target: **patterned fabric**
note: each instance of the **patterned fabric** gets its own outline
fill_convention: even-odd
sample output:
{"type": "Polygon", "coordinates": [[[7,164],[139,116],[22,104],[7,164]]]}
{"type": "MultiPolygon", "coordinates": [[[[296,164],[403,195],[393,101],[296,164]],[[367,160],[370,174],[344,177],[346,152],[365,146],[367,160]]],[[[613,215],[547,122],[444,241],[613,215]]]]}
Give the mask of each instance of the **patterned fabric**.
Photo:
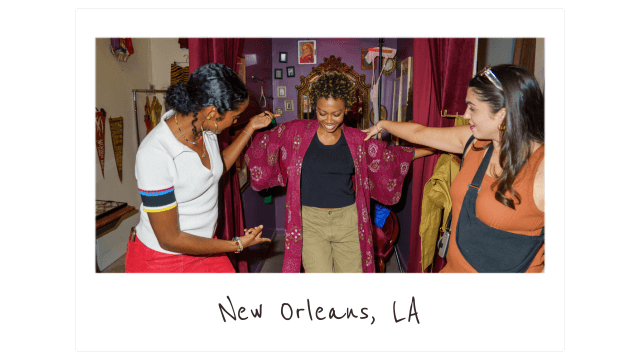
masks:
{"type": "Polygon", "coordinates": [[[180,81],[184,81],[185,82],[188,80],[189,76],[189,66],[183,67],[180,66],[176,64],[171,64],[171,80],[170,84],[172,85],[180,81]]]}
{"type": "MultiPolygon", "coordinates": [[[[251,187],[257,191],[276,186],[287,186],[285,217],[285,250],[283,272],[296,273],[300,271],[302,247],[302,226],[300,192],[300,177],[303,158],[318,128],[319,124],[317,120],[294,120],[258,134],[245,155],[245,159],[251,174],[251,187]]],[[[362,272],[375,272],[370,211],[370,197],[386,205],[392,205],[398,202],[401,196],[403,180],[407,173],[413,156],[413,148],[395,146],[387,147],[387,143],[372,139],[364,142],[365,134],[356,128],[342,127],[355,167],[353,182],[355,187],[360,247],[362,254],[362,272]]]]}
{"type": "Polygon", "coordinates": [[[150,113],[151,129],[155,128],[159,122],[162,116],[162,106],[160,102],[156,96],[154,96],[152,102],[150,106],[150,113]]]}

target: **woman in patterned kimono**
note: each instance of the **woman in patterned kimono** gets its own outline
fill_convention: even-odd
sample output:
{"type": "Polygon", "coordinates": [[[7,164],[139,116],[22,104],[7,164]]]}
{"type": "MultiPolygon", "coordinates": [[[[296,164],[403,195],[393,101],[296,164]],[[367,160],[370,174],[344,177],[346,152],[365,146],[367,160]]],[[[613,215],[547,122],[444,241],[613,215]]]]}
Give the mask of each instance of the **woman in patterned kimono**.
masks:
{"type": "Polygon", "coordinates": [[[395,146],[387,147],[387,143],[376,140],[364,141],[365,134],[357,129],[343,126],[346,109],[354,102],[355,92],[353,84],[346,75],[337,73],[321,75],[310,90],[309,99],[316,107],[317,120],[294,120],[256,136],[246,155],[246,161],[251,173],[251,186],[256,191],[276,186],[287,186],[285,217],[285,250],[283,272],[299,273],[302,264],[306,272],[375,272],[370,213],[370,197],[388,206],[397,203],[401,196],[403,180],[407,173],[412,159],[432,154],[431,149],[417,149],[395,146]]]}

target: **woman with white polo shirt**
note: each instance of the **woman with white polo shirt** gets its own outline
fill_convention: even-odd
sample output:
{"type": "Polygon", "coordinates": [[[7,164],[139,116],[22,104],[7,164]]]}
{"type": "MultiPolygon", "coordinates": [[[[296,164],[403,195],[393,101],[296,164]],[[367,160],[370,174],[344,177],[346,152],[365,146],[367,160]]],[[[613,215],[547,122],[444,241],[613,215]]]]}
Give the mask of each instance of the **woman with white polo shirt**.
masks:
{"type": "Polygon", "coordinates": [[[235,272],[225,252],[240,252],[243,248],[270,240],[262,237],[262,225],[246,230],[244,235],[230,240],[217,239],[213,237],[216,229],[218,214],[218,183],[222,173],[232,167],[255,130],[266,127],[276,115],[266,112],[252,117],[237,139],[220,153],[216,135],[237,121],[238,116],[247,108],[249,100],[248,91],[241,79],[229,68],[220,64],[210,63],[199,68],[191,74],[187,82],[179,82],[169,87],[166,98],[168,112],[164,114],[160,122],[143,140],[136,155],[135,174],[142,200],[140,221],[136,227],[136,234],[129,240],[125,262],[126,272],[235,272]]]}

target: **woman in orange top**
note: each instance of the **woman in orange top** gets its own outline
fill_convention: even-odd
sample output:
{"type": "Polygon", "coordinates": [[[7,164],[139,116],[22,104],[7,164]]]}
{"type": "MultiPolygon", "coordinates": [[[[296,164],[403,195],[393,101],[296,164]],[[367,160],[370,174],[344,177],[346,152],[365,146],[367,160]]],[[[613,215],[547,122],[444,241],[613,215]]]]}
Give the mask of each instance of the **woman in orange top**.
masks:
{"type": "Polygon", "coordinates": [[[463,166],[451,185],[452,206],[452,232],[446,258],[447,264],[441,272],[542,272],[544,268],[544,98],[535,77],[521,67],[513,65],[499,65],[492,68],[488,66],[470,81],[466,99],[467,107],[464,116],[471,125],[443,128],[430,128],[418,124],[379,121],[375,127],[363,131],[368,133],[367,139],[383,129],[410,142],[453,153],[464,154],[463,166]]]}

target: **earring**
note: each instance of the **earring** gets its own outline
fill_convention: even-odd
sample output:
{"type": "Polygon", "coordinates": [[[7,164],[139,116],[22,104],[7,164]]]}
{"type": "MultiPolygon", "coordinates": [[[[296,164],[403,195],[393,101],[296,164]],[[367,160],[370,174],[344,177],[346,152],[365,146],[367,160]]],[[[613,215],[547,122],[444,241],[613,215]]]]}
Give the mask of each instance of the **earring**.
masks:
{"type": "Polygon", "coordinates": [[[501,132],[502,131],[506,130],[506,125],[499,125],[498,128],[501,132]]]}

